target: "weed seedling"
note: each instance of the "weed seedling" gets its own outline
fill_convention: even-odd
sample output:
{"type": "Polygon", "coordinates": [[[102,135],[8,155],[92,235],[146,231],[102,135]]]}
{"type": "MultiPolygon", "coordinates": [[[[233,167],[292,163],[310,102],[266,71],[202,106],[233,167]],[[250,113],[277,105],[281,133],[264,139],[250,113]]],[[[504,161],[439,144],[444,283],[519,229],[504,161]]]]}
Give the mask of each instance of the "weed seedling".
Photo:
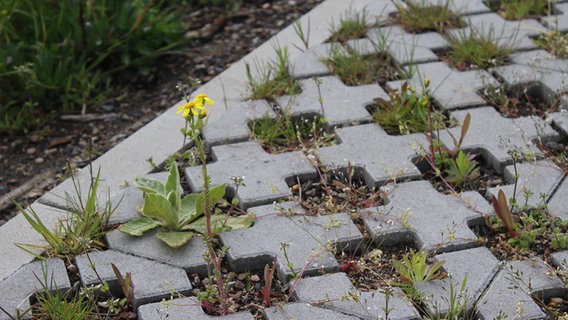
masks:
{"type": "Polygon", "coordinates": [[[510,20],[519,20],[527,18],[545,15],[549,12],[549,0],[501,0],[499,1],[488,1],[489,7],[496,11],[504,18],[510,20]]]}
{"type": "Polygon", "coordinates": [[[418,300],[421,294],[415,288],[416,285],[423,282],[442,279],[447,275],[443,268],[445,261],[434,261],[433,263],[429,263],[428,258],[428,252],[423,250],[416,251],[410,250],[410,253],[404,257],[402,261],[397,260],[393,261],[395,268],[399,275],[402,282],[401,286],[410,297],[413,300],[418,300]]]}
{"type": "Polygon", "coordinates": [[[354,13],[350,10],[340,17],[339,25],[332,24],[332,34],[329,40],[331,42],[337,42],[344,43],[349,40],[354,39],[358,39],[364,37],[368,29],[366,23],[368,18],[367,11],[363,9],[362,13],[354,13]]]}
{"type": "Polygon", "coordinates": [[[551,53],[555,56],[561,59],[565,59],[568,58],[568,34],[563,34],[557,30],[555,30],[538,36],[534,41],[539,47],[551,53]]]}

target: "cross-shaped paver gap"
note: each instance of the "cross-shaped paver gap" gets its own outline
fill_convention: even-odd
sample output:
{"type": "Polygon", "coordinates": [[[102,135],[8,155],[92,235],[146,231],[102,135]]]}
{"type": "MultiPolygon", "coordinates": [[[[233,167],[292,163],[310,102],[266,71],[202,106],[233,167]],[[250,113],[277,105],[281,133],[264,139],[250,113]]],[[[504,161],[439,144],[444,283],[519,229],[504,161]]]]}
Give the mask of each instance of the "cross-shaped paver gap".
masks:
{"type": "MultiPolygon", "coordinates": [[[[226,191],[229,198],[236,196],[239,201],[239,206],[245,209],[254,206],[263,205],[292,196],[287,180],[297,176],[304,178],[316,175],[316,171],[307,158],[302,152],[295,151],[278,154],[269,154],[263,150],[258,142],[251,141],[226,145],[212,146],[213,163],[206,164],[211,186],[226,183],[226,191]],[[245,185],[240,186],[235,196],[235,192],[237,187],[231,177],[243,175],[245,185]]],[[[201,167],[190,167],[185,170],[186,177],[192,192],[200,192],[203,188],[201,167]]]]}
{"type": "Polygon", "coordinates": [[[276,100],[284,112],[289,112],[293,115],[311,113],[317,113],[322,114],[331,126],[337,126],[348,125],[354,123],[364,123],[372,121],[372,117],[367,110],[367,106],[373,104],[373,99],[380,97],[388,100],[388,96],[378,84],[373,84],[353,87],[347,86],[336,76],[329,76],[316,79],[310,79],[300,80],[300,84],[302,88],[302,94],[291,96],[282,96],[276,100]],[[319,90],[316,81],[320,81],[319,90]]]}
{"type": "Polygon", "coordinates": [[[287,282],[293,275],[311,276],[326,272],[337,272],[339,267],[333,252],[335,250],[349,253],[354,252],[360,248],[364,237],[347,213],[341,213],[319,216],[313,216],[308,212],[304,212],[292,203],[288,202],[280,204],[268,205],[248,209],[256,215],[255,222],[251,228],[222,233],[219,237],[222,244],[228,247],[227,258],[232,269],[237,272],[242,272],[263,270],[266,264],[272,265],[275,260],[278,265],[278,276],[282,282],[287,282]]]}
{"type": "MultiPolygon", "coordinates": [[[[543,120],[534,116],[511,119],[503,117],[493,107],[482,107],[474,109],[464,110],[451,112],[451,116],[462,124],[468,112],[471,117],[469,128],[461,146],[462,149],[482,153],[483,157],[489,161],[492,167],[500,173],[504,170],[505,166],[512,163],[512,159],[508,152],[514,149],[523,153],[533,153],[538,156],[542,156],[542,152],[536,147],[533,141],[539,139],[543,141],[558,139],[558,133],[548,124],[543,120]]],[[[439,138],[448,147],[453,147],[453,140],[450,135],[450,133],[459,140],[461,132],[461,126],[441,131],[439,138]]]]}
{"type": "Polygon", "coordinates": [[[315,153],[325,166],[333,170],[344,169],[350,166],[362,169],[364,178],[368,187],[379,187],[389,181],[413,179],[421,179],[421,173],[413,162],[421,145],[426,145],[427,139],[423,133],[397,136],[390,136],[378,125],[374,123],[336,129],[336,136],[340,144],[318,148],[315,153]]]}
{"type": "Polygon", "coordinates": [[[486,103],[484,99],[479,95],[478,91],[489,85],[497,86],[498,82],[493,78],[491,74],[484,70],[468,71],[459,71],[451,69],[445,62],[432,62],[413,66],[409,71],[412,75],[411,80],[404,80],[392,81],[387,83],[387,90],[399,89],[405,81],[408,81],[410,86],[415,89],[418,93],[422,92],[424,80],[430,78],[430,88],[431,96],[442,110],[449,110],[482,105],[486,103]]]}
{"type": "Polygon", "coordinates": [[[413,243],[418,248],[423,248],[429,251],[435,251],[440,253],[466,249],[478,246],[477,235],[469,228],[483,222],[483,214],[491,214],[492,210],[487,201],[478,192],[468,192],[459,197],[444,195],[436,191],[428,181],[412,181],[398,184],[386,191],[388,195],[388,204],[378,207],[378,212],[363,218],[367,230],[373,235],[375,244],[388,246],[403,243],[413,243]]]}

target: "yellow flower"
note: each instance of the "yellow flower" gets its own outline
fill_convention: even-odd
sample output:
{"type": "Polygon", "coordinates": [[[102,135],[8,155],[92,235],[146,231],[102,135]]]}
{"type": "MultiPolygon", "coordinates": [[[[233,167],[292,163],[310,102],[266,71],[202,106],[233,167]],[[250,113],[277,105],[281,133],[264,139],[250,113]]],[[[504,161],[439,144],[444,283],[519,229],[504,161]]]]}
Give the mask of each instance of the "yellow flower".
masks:
{"type": "Polygon", "coordinates": [[[178,107],[177,113],[181,113],[184,118],[190,114],[198,117],[203,118],[207,116],[207,110],[204,105],[213,105],[214,101],[208,98],[207,94],[198,94],[194,100],[186,103],[185,105],[178,107]]]}
{"type": "Polygon", "coordinates": [[[203,107],[205,104],[209,105],[213,105],[214,103],[214,101],[209,98],[206,94],[198,94],[194,100],[193,102],[197,105],[195,106],[199,106],[203,107]]]}

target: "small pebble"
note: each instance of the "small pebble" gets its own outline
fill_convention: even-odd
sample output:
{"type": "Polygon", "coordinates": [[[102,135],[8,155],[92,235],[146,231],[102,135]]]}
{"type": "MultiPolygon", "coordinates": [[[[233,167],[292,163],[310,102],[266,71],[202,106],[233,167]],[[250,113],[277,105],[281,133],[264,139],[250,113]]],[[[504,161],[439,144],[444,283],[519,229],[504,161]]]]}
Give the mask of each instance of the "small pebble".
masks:
{"type": "Polygon", "coordinates": [[[40,164],[44,162],[45,160],[44,158],[40,157],[36,158],[34,161],[36,162],[34,163],[40,164]]]}
{"type": "Polygon", "coordinates": [[[257,275],[252,275],[250,279],[252,282],[258,282],[260,281],[260,277],[257,275]]]}

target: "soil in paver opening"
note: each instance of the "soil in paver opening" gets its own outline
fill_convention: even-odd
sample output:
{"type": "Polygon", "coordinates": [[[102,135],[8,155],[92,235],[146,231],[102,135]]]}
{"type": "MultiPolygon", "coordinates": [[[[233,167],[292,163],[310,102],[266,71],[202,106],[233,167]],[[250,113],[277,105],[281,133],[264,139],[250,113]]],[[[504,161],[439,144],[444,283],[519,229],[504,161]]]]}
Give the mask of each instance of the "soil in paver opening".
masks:
{"type": "MultiPolygon", "coordinates": [[[[254,318],[260,320],[265,318],[264,313],[265,305],[262,290],[266,282],[260,274],[250,272],[237,274],[224,268],[223,274],[228,287],[228,294],[231,301],[230,309],[235,312],[250,312],[254,318]]],[[[270,306],[293,302],[294,300],[287,286],[280,282],[275,272],[272,282],[270,293],[270,306]]],[[[209,279],[195,275],[189,275],[195,292],[206,292],[209,279]]],[[[201,303],[203,311],[210,315],[217,316],[222,315],[219,303],[212,303],[205,301],[201,303]]]]}
{"type": "Polygon", "coordinates": [[[280,115],[275,118],[266,117],[253,121],[248,124],[252,138],[260,142],[262,147],[267,153],[276,154],[293,151],[302,151],[315,149],[319,147],[337,144],[333,129],[327,125],[320,115],[302,115],[290,117],[280,115]]]}
{"type": "Polygon", "coordinates": [[[407,78],[407,73],[393,62],[393,59],[387,54],[381,53],[370,55],[361,55],[349,50],[346,54],[336,53],[331,52],[329,58],[325,59],[324,61],[334,75],[338,76],[345,85],[350,86],[356,86],[377,83],[384,87],[388,81],[401,80],[407,78]]]}
{"type": "Polygon", "coordinates": [[[367,209],[371,211],[378,206],[384,205],[386,200],[386,194],[381,190],[374,188],[369,188],[363,179],[360,178],[362,174],[358,168],[353,169],[328,171],[320,166],[319,170],[321,179],[304,181],[291,179],[291,190],[293,194],[293,201],[300,204],[304,210],[314,215],[343,212],[348,213],[357,213],[362,210],[367,209]]]}
{"type": "Polygon", "coordinates": [[[336,257],[340,266],[340,271],[345,273],[351,281],[354,287],[359,290],[365,292],[369,292],[392,286],[400,282],[399,277],[395,269],[393,262],[395,260],[401,261],[405,255],[409,250],[408,246],[402,245],[384,247],[380,246],[377,248],[370,246],[364,248],[363,253],[355,255],[347,253],[337,252],[336,257]]]}
{"type": "Polygon", "coordinates": [[[492,106],[504,116],[508,118],[515,118],[527,116],[537,116],[544,119],[548,113],[557,111],[559,106],[559,100],[549,103],[543,98],[543,90],[538,83],[530,83],[528,84],[520,85],[510,88],[506,88],[502,85],[498,87],[490,86],[480,91],[481,96],[492,106]]]}
{"type": "Polygon", "coordinates": [[[562,169],[565,175],[568,175],[568,137],[563,137],[563,139],[556,142],[552,141],[541,144],[536,145],[542,152],[546,158],[552,161],[562,169]]]}
{"type": "Polygon", "coordinates": [[[444,179],[436,175],[435,171],[426,159],[420,158],[414,163],[421,172],[425,180],[428,180],[437,191],[446,194],[451,194],[454,192],[476,191],[483,195],[485,195],[488,189],[498,186],[503,184],[504,180],[501,174],[500,174],[484,160],[481,155],[478,155],[472,160],[476,162],[479,169],[479,176],[474,179],[468,179],[462,184],[456,185],[448,181],[447,173],[442,172],[444,179]]]}
{"type": "MultiPolygon", "coordinates": [[[[441,50],[434,50],[433,52],[437,55],[440,60],[444,62],[453,69],[461,72],[465,71],[485,69],[474,64],[464,62],[460,63],[456,63],[452,55],[452,49],[443,49],[441,50]]],[[[512,63],[508,56],[503,60],[491,59],[490,67],[495,67],[507,65],[512,63]]]]}
{"type": "MultiPolygon", "coordinates": [[[[498,14],[505,19],[509,20],[532,19],[537,19],[540,17],[557,14],[555,10],[550,3],[550,7],[546,0],[532,0],[528,1],[508,0],[503,1],[499,0],[492,0],[484,2],[490,9],[498,14]],[[508,15],[504,3],[508,3],[513,8],[515,8],[516,3],[523,2],[534,5],[540,4],[541,2],[542,6],[535,6],[535,8],[539,7],[538,13],[531,10],[525,14],[521,15],[524,16],[521,18],[519,10],[511,10],[510,12],[514,13],[518,11],[516,15],[508,15]]],[[[524,7],[521,5],[517,4],[517,7],[524,7]]],[[[527,5],[523,6],[527,8],[527,5]]]]}

